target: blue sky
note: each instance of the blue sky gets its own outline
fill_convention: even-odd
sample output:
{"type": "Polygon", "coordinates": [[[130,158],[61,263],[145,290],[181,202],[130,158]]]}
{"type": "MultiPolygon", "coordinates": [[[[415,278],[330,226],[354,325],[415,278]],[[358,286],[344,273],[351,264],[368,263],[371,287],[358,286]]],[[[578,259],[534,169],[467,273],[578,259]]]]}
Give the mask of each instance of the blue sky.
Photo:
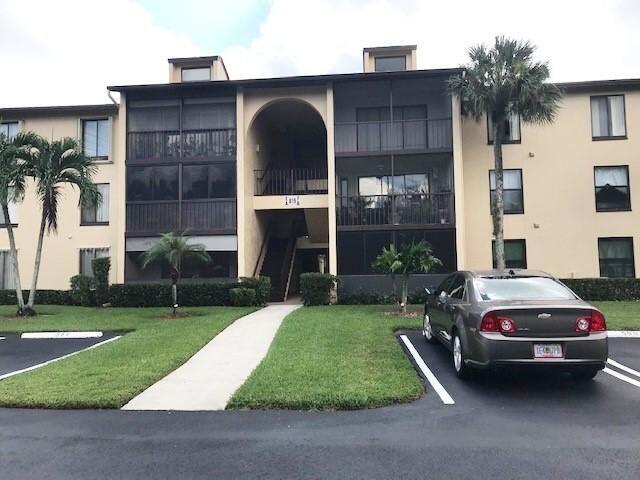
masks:
{"type": "Polygon", "coordinates": [[[265,21],[269,8],[269,0],[235,0],[231,1],[217,0],[192,0],[172,1],[142,0],[138,2],[148,11],[159,25],[186,34],[196,45],[209,52],[220,52],[232,46],[245,46],[258,36],[261,23],[265,21]]]}
{"type": "Polygon", "coordinates": [[[286,0],[59,0],[47,2],[40,0],[0,0],[0,65],[4,66],[0,86],[0,107],[94,103],[108,102],[106,85],[168,82],[167,58],[203,55],[222,55],[231,79],[352,72],[361,71],[363,47],[404,44],[418,44],[418,68],[458,67],[467,61],[467,48],[474,44],[491,42],[494,36],[503,35],[529,40],[538,46],[537,58],[550,61],[552,81],[571,81],[622,78],[640,78],[640,0],[537,0],[533,3],[508,0],[286,0]]]}

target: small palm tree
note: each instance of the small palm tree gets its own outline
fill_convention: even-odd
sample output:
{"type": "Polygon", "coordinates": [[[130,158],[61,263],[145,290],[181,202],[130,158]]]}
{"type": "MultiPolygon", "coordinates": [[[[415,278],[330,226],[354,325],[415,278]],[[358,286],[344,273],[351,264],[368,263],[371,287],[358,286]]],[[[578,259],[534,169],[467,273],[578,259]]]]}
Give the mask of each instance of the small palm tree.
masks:
{"type": "Polygon", "coordinates": [[[406,309],[408,297],[408,287],[410,275],[418,273],[427,273],[437,266],[442,265],[439,259],[432,255],[433,251],[431,245],[422,239],[417,243],[413,241],[409,244],[402,244],[398,250],[398,266],[395,272],[401,276],[401,300],[400,307],[402,313],[406,313],[406,309]]]}
{"type": "Polygon", "coordinates": [[[376,258],[372,264],[374,270],[387,275],[391,276],[392,285],[393,299],[396,303],[398,299],[397,292],[397,287],[396,274],[401,265],[397,249],[395,247],[392,243],[389,247],[384,247],[381,253],[376,258]]]}
{"type": "Polygon", "coordinates": [[[15,239],[9,209],[9,204],[22,201],[24,197],[28,162],[31,156],[33,146],[39,142],[39,137],[32,132],[20,133],[12,138],[8,138],[4,135],[0,135],[0,206],[2,210],[5,226],[9,240],[11,265],[15,287],[18,307],[17,314],[23,315],[25,307],[21,284],[15,239]]]}
{"type": "Polygon", "coordinates": [[[63,194],[63,186],[68,185],[79,190],[79,206],[97,206],[101,201],[101,195],[93,181],[93,177],[97,170],[97,166],[93,160],[85,156],[76,140],[69,138],[64,138],[60,140],[50,142],[45,139],[41,139],[33,150],[28,165],[28,174],[33,177],[36,183],[36,193],[41,204],[41,219],[38,237],[32,282],[28,302],[25,308],[25,315],[35,315],[34,307],[37,284],[41,261],[45,231],[56,233],[58,225],[58,206],[63,194]]]}
{"type": "Polygon", "coordinates": [[[145,268],[153,264],[164,264],[169,266],[172,285],[172,300],[173,312],[175,316],[177,305],[177,285],[181,276],[181,269],[185,260],[193,260],[199,263],[208,264],[212,261],[203,244],[191,244],[188,237],[183,234],[171,233],[162,234],[160,241],[142,255],[142,267],[145,268]]]}
{"type": "Polygon", "coordinates": [[[503,221],[504,217],[504,193],[502,147],[506,137],[505,123],[512,114],[518,114],[524,123],[545,124],[553,122],[562,94],[561,90],[554,85],[547,82],[549,77],[549,68],[546,62],[536,62],[532,59],[536,48],[529,43],[502,37],[496,37],[494,46],[489,49],[483,45],[474,46],[469,51],[470,62],[461,75],[453,76],[448,82],[448,90],[453,95],[457,95],[461,101],[462,113],[478,121],[486,115],[494,134],[495,188],[495,201],[492,206],[493,232],[495,239],[496,265],[498,269],[505,269],[503,221]]]}

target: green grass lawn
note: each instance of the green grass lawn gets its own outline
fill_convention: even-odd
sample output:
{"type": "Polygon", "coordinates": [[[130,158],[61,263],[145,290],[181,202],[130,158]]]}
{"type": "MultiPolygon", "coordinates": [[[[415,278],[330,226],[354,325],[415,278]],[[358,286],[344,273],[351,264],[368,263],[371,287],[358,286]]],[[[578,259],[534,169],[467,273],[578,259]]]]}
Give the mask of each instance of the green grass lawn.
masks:
{"type": "Polygon", "coordinates": [[[608,330],[640,330],[640,302],[628,301],[612,301],[608,302],[593,302],[605,314],[608,330]]]}
{"type": "MultiPolygon", "coordinates": [[[[0,318],[0,332],[92,330],[129,332],[118,340],[33,371],[0,381],[0,406],[62,408],[119,408],[136,395],[179,366],[236,319],[255,310],[255,308],[215,307],[187,308],[194,316],[175,319],[163,318],[170,310],[161,308],[147,308],[143,309],[123,308],[95,309],[78,307],[42,306],[38,309],[41,315],[30,319],[0,318]]],[[[16,311],[14,306],[2,306],[0,315],[7,316],[16,311]]]]}
{"type": "Polygon", "coordinates": [[[292,313],[283,322],[265,359],[233,397],[228,408],[348,409],[375,407],[418,399],[423,391],[421,382],[394,335],[394,331],[402,328],[419,329],[421,324],[421,316],[410,318],[384,314],[390,310],[390,306],[332,306],[303,308],[292,313]]]}

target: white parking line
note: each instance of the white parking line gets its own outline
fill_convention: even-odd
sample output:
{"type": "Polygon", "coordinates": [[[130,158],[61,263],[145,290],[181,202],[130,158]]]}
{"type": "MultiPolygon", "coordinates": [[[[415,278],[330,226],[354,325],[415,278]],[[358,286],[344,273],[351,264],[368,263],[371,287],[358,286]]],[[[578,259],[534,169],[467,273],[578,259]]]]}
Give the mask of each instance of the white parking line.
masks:
{"type": "Polygon", "coordinates": [[[639,381],[627,376],[620,373],[607,367],[605,367],[603,371],[604,372],[623,381],[640,388],[640,381],[639,381]]]}
{"type": "Polygon", "coordinates": [[[431,371],[406,335],[400,335],[400,337],[409,351],[417,365],[436,392],[444,404],[451,405],[456,404],[453,399],[431,371]]]}
{"type": "Polygon", "coordinates": [[[103,332],[99,331],[88,331],[84,332],[30,332],[21,334],[21,339],[78,339],[95,338],[99,338],[103,336],[103,332]]]}
{"type": "Polygon", "coordinates": [[[121,338],[121,336],[116,336],[90,346],[84,349],[73,352],[47,361],[39,364],[35,365],[19,370],[0,375],[0,380],[1,380],[23,373],[43,367],[50,364],[70,357],[83,352],[96,348],[100,346],[121,338]]]}
{"type": "Polygon", "coordinates": [[[630,368],[615,361],[609,358],[608,357],[607,361],[610,365],[637,377],[640,378],[640,372],[630,368]]]}

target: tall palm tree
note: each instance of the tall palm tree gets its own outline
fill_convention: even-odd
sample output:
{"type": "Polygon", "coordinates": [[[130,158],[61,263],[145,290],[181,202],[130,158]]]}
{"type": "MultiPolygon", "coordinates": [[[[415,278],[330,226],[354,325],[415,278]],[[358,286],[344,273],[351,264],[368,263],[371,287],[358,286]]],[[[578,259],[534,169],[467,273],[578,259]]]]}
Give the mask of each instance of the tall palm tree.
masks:
{"type": "Polygon", "coordinates": [[[552,84],[546,83],[549,77],[548,62],[534,62],[535,47],[529,43],[503,37],[496,37],[493,47],[489,49],[482,44],[469,49],[470,62],[462,74],[449,78],[448,89],[452,95],[457,95],[460,99],[463,114],[478,121],[486,116],[494,135],[493,147],[495,166],[495,200],[492,206],[493,232],[495,239],[496,265],[498,269],[505,269],[503,219],[504,221],[504,194],[502,146],[506,137],[505,124],[512,114],[518,114],[523,123],[540,124],[549,124],[554,120],[562,94],[561,90],[552,84]]]}
{"type": "Polygon", "coordinates": [[[10,138],[0,134],[0,206],[2,210],[5,226],[9,240],[11,265],[16,293],[18,307],[17,314],[22,316],[25,306],[20,276],[17,252],[12,222],[10,217],[9,204],[22,201],[25,191],[28,162],[32,153],[33,146],[39,143],[40,139],[37,135],[31,132],[24,132],[10,138]]]}
{"type": "Polygon", "coordinates": [[[177,307],[177,287],[181,274],[183,264],[185,260],[192,260],[196,262],[207,264],[212,262],[211,258],[206,251],[206,247],[201,244],[191,244],[188,236],[171,232],[162,235],[160,241],[142,255],[142,267],[145,268],[153,264],[164,264],[169,266],[172,285],[172,303],[174,315],[177,307]]]}
{"type": "Polygon", "coordinates": [[[58,207],[63,194],[63,187],[68,186],[79,189],[79,206],[97,206],[101,201],[101,196],[93,179],[97,169],[95,161],[85,156],[77,141],[71,138],[65,138],[50,142],[42,138],[32,153],[29,163],[29,175],[33,177],[36,183],[36,192],[41,204],[41,219],[35,258],[33,275],[29,297],[25,309],[26,315],[35,315],[34,306],[45,232],[57,233],[58,223],[58,207]]]}

